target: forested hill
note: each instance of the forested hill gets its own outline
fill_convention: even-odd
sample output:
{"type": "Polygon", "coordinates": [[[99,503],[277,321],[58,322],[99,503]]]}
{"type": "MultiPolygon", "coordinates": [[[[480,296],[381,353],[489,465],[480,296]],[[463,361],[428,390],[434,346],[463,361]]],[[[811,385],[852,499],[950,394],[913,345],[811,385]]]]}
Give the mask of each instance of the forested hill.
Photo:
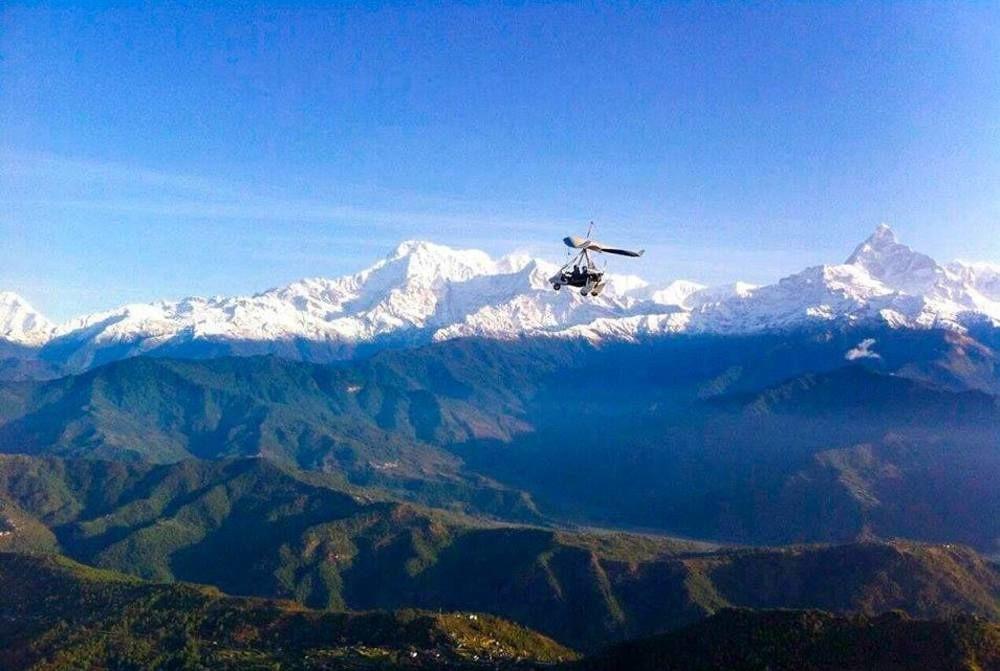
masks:
{"type": "Polygon", "coordinates": [[[292,603],[225,596],[213,588],[192,585],[147,583],[111,572],[92,569],[56,556],[0,555],[0,670],[71,671],[102,668],[125,669],[457,669],[490,668],[525,669],[575,658],[575,653],[545,637],[487,614],[431,613],[409,610],[394,612],[340,613],[306,610],[292,603]]]}
{"type": "Polygon", "coordinates": [[[936,617],[962,611],[1000,619],[1000,575],[994,566],[966,547],[871,542],[750,549],[726,548],[656,536],[591,531],[586,532],[489,522],[391,500],[368,498],[309,473],[287,471],[261,459],[186,462],[156,466],[9,456],[0,459],[0,548],[24,551],[62,552],[80,561],[155,580],[180,580],[212,584],[230,593],[290,599],[314,608],[393,609],[408,607],[494,613],[535,629],[577,649],[592,649],[604,643],[685,625],[726,606],[810,608],[878,613],[900,607],[915,616],[936,617]]]}

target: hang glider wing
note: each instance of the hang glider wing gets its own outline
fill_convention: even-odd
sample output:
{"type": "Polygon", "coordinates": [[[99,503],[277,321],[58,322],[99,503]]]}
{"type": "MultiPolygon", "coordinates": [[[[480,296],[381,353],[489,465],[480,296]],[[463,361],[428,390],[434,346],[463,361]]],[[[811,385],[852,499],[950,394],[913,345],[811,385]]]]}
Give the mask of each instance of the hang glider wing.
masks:
{"type": "Polygon", "coordinates": [[[645,251],[643,250],[636,251],[600,246],[595,250],[605,253],[613,254],[631,257],[641,257],[645,251]]]}
{"type": "Polygon", "coordinates": [[[618,248],[609,247],[595,241],[574,236],[564,238],[564,244],[572,248],[632,257],[641,257],[645,250],[634,251],[618,248]]]}

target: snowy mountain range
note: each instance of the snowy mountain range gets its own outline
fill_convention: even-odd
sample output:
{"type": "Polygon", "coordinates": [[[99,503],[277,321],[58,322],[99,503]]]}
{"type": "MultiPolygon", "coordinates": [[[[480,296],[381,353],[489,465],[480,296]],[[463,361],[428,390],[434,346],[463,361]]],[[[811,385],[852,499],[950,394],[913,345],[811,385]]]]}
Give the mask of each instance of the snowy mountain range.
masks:
{"type": "Polygon", "coordinates": [[[335,279],[306,279],[252,296],[201,298],[128,305],[54,325],[14,293],[0,293],[0,339],[73,370],[142,353],[249,354],[270,352],[318,361],[348,358],[366,348],[430,342],[468,336],[512,338],[528,335],[598,339],[630,339],[668,333],[741,334],[806,328],[835,322],[847,325],[876,322],[895,328],[965,330],[974,324],[1000,326],[1000,265],[955,262],[945,265],[900,243],[891,229],[883,224],[841,264],[811,267],[768,286],[739,283],[711,288],[682,279],[658,288],[634,276],[611,275],[607,289],[599,298],[584,297],[574,290],[553,291],[548,280],[558,266],[519,254],[496,260],[477,250],[457,250],[427,242],[403,242],[392,254],[359,273],[335,279]]]}

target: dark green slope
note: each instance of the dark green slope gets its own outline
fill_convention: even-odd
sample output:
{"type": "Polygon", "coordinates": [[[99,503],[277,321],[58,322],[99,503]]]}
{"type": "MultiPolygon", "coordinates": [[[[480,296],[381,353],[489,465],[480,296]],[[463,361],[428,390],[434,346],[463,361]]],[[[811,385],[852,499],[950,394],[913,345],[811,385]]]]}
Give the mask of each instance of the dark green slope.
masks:
{"type": "Polygon", "coordinates": [[[416,611],[352,613],[313,612],[287,602],[228,597],[211,588],[182,584],[147,583],[107,571],[99,571],[56,556],[0,555],[0,669],[66,671],[89,668],[130,669],[467,669],[487,667],[526,668],[574,658],[574,653],[545,637],[489,615],[423,613],[416,611]]]}
{"type": "Polygon", "coordinates": [[[294,599],[311,606],[364,609],[410,605],[451,609],[455,603],[541,624],[569,640],[618,638],[628,630],[608,589],[599,558],[610,557],[617,561],[649,560],[706,547],[697,543],[617,535],[565,534],[536,528],[486,525],[470,519],[390,501],[371,500],[332,487],[312,474],[288,472],[264,460],[192,461],[160,466],[8,456],[0,458],[0,518],[13,521],[14,531],[0,538],[0,547],[49,551],[58,549],[79,560],[149,578],[184,580],[215,584],[227,592],[294,599]]]}
{"type": "Polygon", "coordinates": [[[969,617],[940,620],[914,620],[896,612],[871,618],[866,616],[840,617],[819,611],[756,611],[726,609],[703,621],[675,632],[649,639],[621,644],[599,655],[567,666],[576,671],[973,671],[991,671],[1000,668],[1000,625],[969,617]]]}
{"type": "Polygon", "coordinates": [[[78,560],[142,576],[213,584],[231,593],[292,599],[309,606],[358,609],[411,607],[489,612],[514,620],[581,649],[686,624],[726,606],[818,608],[875,613],[898,607],[924,617],[964,611],[1000,618],[1000,581],[995,568],[964,547],[938,547],[906,543],[870,543],[761,550],[715,550],[703,544],[639,535],[566,531],[485,523],[408,504],[364,498],[310,474],[289,472],[260,459],[149,466],[8,456],[0,459],[0,518],[15,528],[0,538],[0,548],[58,550],[78,560]]]}
{"type": "Polygon", "coordinates": [[[931,617],[971,611],[1000,621],[1000,574],[966,547],[942,548],[905,543],[885,544],[872,543],[751,551],[722,551],[700,554],[642,556],[626,542],[627,552],[617,554],[597,550],[572,535],[550,536],[544,532],[508,531],[467,533],[439,552],[437,562],[399,582],[378,562],[384,581],[371,607],[385,607],[400,602],[425,607],[484,609],[526,624],[582,649],[594,648],[595,642],[644,635],[686,624],[726,606],[820,608],[841,612],[879,613],[898,608],[918,616],[931,617]],[[456,579],[465,573],[476,576],[471,580],[456,579]]]}
{"type": "Polygon", "coordinates": [[[931,618],[960,613],[975,613],[1000,622],[1000,570],[966,547],[957,545],[936,546],[903,541],[865,542],[842,545],[796,546],[772,549],[733,550],[688,561],[692,572],[707,577],[715,591],[730,605],[754,608],[817,608],[837,612],[858,612],[874,614],[899,608],[915,616],[931,618]]]}
{"type": "Polygon", "coordinates": [[[259,454],[309,467],[319,467],[323,458],[336,460],[338,451],[344,451],[343,462],[357,452],[368,459],[386,461],[401,458],[401,448],[427,460],[427,465],[442,467],[447,458],[427,448],[424,452],[381,429],[359,410],[358,392],[350,374],[337,369],[262,357],[196,362],[140,358],[114,363],[84,374],[43,383],[10,385],[5,389],[3,444],[28,450],[35,447],[64,456],[91,456],[167,462],[191,457],[210,458],[259,454]]]}
{"type": "Polygon", "coordinates": [[[516,416],[546,374],[572,363],[572,349],[560,348],[547,352],[544,348],[466,341],[403,352],[388,352],[374,358],[337,366],[309,364],[270,357],[225,358],[200,361],[140,358],[116,362],[79,375],[45,382],[6,383],[0,387],[0,447],[12,451],[42,450],[62,456],[130,457],[165,462],[187,457],[211,458],[259,454],[312,469],[335,468],[354,473],[372,462],[403,461],[397,468],[405,473],[454,467],[455,459],[429,446],[487,437],[506,438],[527,428],[516,416]]]}
{"type": "MultiPolygon", "coordinates": [[[[442,422],[442,411],[428,390],[406,387],[407,381],[377,367],[365,375],[352,370],[260,357],[223,359],[201,362],[138,358],[111,364],[78,376],[41,383],[14,383],[0,387],[0,451],[163,463],[186,459],[260,456],[292,466],[333,473],[358,486],[389,489],[408,498],[444,507],[457,506],[512,519],[537,519],[538,515],[527,496],[476,474],[463,471],[459,458],[423,440],[442,422]],[[387,376],[390,382],[373,382],[387,376]]],[[[455,388],[445,372],[428,371],[426,362],[414,372],[446,387],[455,388]]],[[[477,420],[474,408],[464,420],[473,429],[495,434],[506,429],[477,420]]]]}

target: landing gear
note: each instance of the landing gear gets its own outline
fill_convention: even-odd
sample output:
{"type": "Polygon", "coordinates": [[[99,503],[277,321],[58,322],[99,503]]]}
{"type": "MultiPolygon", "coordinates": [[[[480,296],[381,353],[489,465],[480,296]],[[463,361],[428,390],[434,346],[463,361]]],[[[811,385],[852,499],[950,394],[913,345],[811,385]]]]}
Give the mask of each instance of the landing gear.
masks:
{"type": "Polygon", "coordinates": [[[565,267],[547,280],[554,291],[559,291],[565,286],[578,289],[582,297],[591,296],[595,297],[601,294],[605,286],[602,272],[586,266],[574,268],[572,272],[568,272],[565,267]]]}

